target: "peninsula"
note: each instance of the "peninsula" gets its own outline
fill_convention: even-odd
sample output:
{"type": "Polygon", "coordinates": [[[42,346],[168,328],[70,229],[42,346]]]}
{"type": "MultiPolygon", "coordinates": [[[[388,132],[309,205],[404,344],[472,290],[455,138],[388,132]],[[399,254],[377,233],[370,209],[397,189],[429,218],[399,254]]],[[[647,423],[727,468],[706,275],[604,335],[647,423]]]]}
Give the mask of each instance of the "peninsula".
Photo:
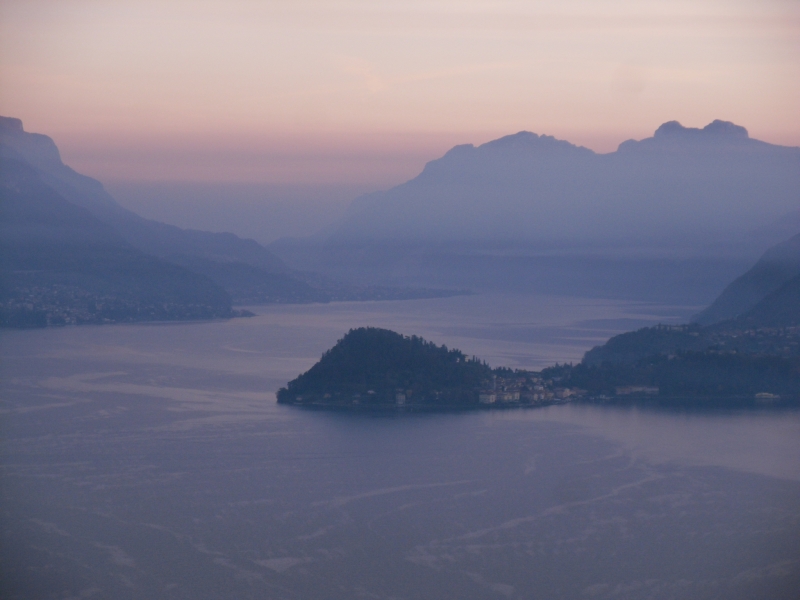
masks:
{"type": "MultiPolygon", "coordinates": [[[[606,345],[589,351],[581,363],[551,366],[538,372],[505,368],[492,368],[477,358],[464,355],[461,351],[440,346],[416,336],[405,336],[389,330],[368,327],[351,330],[320,358],[319,362],[277,392],[278,403],[314,407],[361,409],[458,409],[534,406],[575,401],[599,403],[637,403],[704,406],[795,405],[800,402],[800,356],[793,352],[786,354],[745,353],[723,349],[719,343],[719,332],[715,330],[717,344],[703,349],[681,349],[659,352],[654,344],[647,344],[640,356],[623,361],[613,360],[597,361],[598,355],[612,351],[630,338],[701,337],[709,334],[698,326],[658,326],[612,338],[606,345]]],[[[795,329],[776,334],[782,344],[794,342],[795,329]]],[[[750,336],[732,332],[728,339],[753,343],[750,336]]]]}
{"type": "Polygon", "coordinates": [[[535,404],[558,401],[565,396],[546,389],[547,384],[538,374],[502,368],[493,369],[477,358],[464,355],[461,351],[434,344],[416,336],[407,336],[385,329],[366,327],[351,330],[308,371],[290,382],[277,393],[278,403],[314,406],[365,408],[407,407],[434,408],[470,408],[500,403],[535,404]]]}

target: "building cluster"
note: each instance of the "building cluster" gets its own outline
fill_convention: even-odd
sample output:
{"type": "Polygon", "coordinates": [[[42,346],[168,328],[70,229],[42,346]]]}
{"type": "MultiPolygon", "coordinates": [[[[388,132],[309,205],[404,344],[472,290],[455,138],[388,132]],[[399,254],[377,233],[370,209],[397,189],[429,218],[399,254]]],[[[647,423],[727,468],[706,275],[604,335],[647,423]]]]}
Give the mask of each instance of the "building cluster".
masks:
{"type": "Polygon", "coordinates": [[[491,382],[485,382],[484,386],[479,393],[479,402],[486,405],[515,403],[526,404],[538,404],[568,401],[574,397],[583,396],[586,392],[582,390],[559,387],[555,381],[548,379],[543,379],[534,374],[525,374],[517,372],[507,377],[495,376],[491,382]]]}
{"type": "Polygon", "coordinates": [[[649,395],[659,395],[659,388],[654,386],[622,386],[620,387],[616,387],[615,391],[617,396],[624,395],[632,395],[636,394],[649,395]]]}
{"type": "Polygon", "coordinates": [[[65,325],[114,323],[123,322],[200,319],[220,316],[219,311],[210,306],[172,303],[145,303],[133,298],[94,294],[73,286],[32,286],[21,289],[17,288],[13,297],[0,302],[0,326],[16,328],[30,328],[65,325]]]}
{"type": "Polygon", "coordinates": [[[740,353],[789,357],[800,356],[800,327],[796,326],[783,327],[735,328],[720,329],[704,333],[704,337],[708,342],[711,351],[719,353],[740,353]]]}
{"type": "Polygon", "coordinates": [[[70,286],[32,286],[14,289],[14,297],[5,299],[0,305],[0,312],[3,325],[10,327],[42,327],[54,325],[64,325],[103,322],[97,320],[98,308],[88,292],[70,286]]]}

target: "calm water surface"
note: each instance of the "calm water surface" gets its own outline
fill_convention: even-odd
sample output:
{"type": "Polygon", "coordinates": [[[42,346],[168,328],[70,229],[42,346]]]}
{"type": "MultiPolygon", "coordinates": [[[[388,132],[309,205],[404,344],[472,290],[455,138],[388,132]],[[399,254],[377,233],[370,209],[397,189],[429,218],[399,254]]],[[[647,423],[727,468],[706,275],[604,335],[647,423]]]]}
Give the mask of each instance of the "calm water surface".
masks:
{"type": "Polygon", "coordinates": [[[0,334],[2,469],[0,595],[4,598],[306,598],[310,599],[563,598],[797,598],[800,587],[800,414],[791,411],[678,413],[571,406],[459,414],[373,416],[309,411],[275,405],[274,390],[307,368],[351,326],[376,325],[423,336],[487,359],[491,364],[533,368],[580,358],[584,350],[621,330],[683,319],[694,309],[542,297],[474,296],[439,300],[256,308],[257,318],[203,324],[88,327],[0,334]]]}

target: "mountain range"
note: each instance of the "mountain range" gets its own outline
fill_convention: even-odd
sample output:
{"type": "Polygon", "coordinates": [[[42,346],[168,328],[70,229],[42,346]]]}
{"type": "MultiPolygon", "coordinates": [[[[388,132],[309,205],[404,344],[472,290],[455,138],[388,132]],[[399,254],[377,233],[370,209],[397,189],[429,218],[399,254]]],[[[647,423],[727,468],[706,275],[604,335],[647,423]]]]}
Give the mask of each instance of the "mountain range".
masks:
{"type": "Polygon", "coordinates": [[[25,132],[19,119],[0,117],[0,156],[25,162],[37,170],[43,182],[72,204],[86,209],[100,221],[114,228],[121,237],[134,247],[148,254],[162,258],[180,255],[200,256],[222,262],[241,262],[272,272],[284,272],[289,271],[279,258],[252,240],[244,240],[231,233],[217,233],[183,229],[143,218],[119,205],[105,190],[101,183],[94,179],[80,174],[62,163],[58,149],[52,139],[44,135],[25,132]]]}
{"type": "Polygon", "coordinates": [[[58,148],[49,136],[26,132],[19,118],[0,117],[0,233],[0,324],[19,327],[78,322],[97,323],[135,320],[190,319],[235,316],[232,304],[327,302],[334,299],[366,300],[450,295],[452,291],[346,285],[316,273],[299,273],[288,268],[279,257],[254,241],[231,234],[184,229],[141,217],[119,205],[98,181],[76,172],[62,162],[58,148]]]}
{"type": "Polygon", "coordinates": [[[3,157],[0,161],[0,194],[0,326],[29,327],[71,323],[96,323],[137,320],[176,320],[234,316],[229,295],[206,277],[187,270],[135,248],[112,227],[96,218],[88,209],[70,203],[43,180],[38,170],[19,160],[3,157]]]}
{"type": "Polygon", "coordinates": [[[524,131],[480,145],[459,145],[427,164],[417,177],[387,191],[365,195],[355,200],[340,225],[329,235],[329,241],[352,242],[361,240],[472,241],[543,243],[631,243],[678,240],[699,236],[729,238],[732,234],[766,226],[785,215],[796,213],[800,204],[800,148],[775,145],[750,138],[746,128],[718,119],[703,128],[688,128],[675,121],[662,124],[649,139],[624,141],[615,152],[603,154],[548,136],[524,131]]]}
{"type": "Polygon", "coordinates": [[[658,254],[666,238],[680,249],[686,241],[726,236],[730,246],[747,245],[748,236],[740,235],[744,222],[756,232],[784,214],[783,225],[796,233],[800,184],[800,149],[777,146],[751,139],[743,127],[717,120],[702,129],[685,128],[675,121],[663,124],[650,139],[624,142],[615,153],[602,155],[552,137],[523,132],[481,145],[456,146],[404,185],[356,199],[341,224],[308,240],[283,240],[267,248],[235,235],[183,229],[141,217],[117,204],[100,183],[65,166],[53,141],[47,136],[26,132],[18,119],[0,117],[0,251],[0,320],[11,325],[232,316],[232,304],[412,298],[448,295],[470,289],[491,289],[683,303],[713,303],[694,319],[703,326],[747,314],[761,322],[770,315],[792,311],[793,279],[800,274],[800,235],[776,246],[719,295],[719,291],[746,268],[747,256],[658,254]]]}
{"type": "Polygon", "coordinates": [[[459,145],[427,164],[418,176],[396,187],[356,198],[340,222],[309,239],[276,241],[268,247],[293,268],[320,271],[345,281],[571,295],[702,305],[711,302],[728,283],[743,272],[764,249],[800,231],[800,148],[779,146],[752,139],[745,128],[718,119],[702,128],[687,128],[676,122],[663,123],[649,139],[624,141],[615,152],[603,154],[548,136],[524,131],[479,145],[459,145]]]}

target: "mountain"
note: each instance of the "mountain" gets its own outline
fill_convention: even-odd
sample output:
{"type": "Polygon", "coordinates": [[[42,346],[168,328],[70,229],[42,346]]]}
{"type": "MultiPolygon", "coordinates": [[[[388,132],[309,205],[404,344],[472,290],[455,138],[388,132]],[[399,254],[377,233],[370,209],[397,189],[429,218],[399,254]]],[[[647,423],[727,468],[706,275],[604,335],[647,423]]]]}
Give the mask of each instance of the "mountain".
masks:
{"type": "Polygon", "coordinates": [[[0,117],[0,156],[28,165],[36,170],[43,182],[68,202],[87,211],[95,219],[111,229],[132,248],[184,268],[211,279],[231,293],[237,303],[254,300],[258,303],[319,301],[321,294],[290,274],[288,269],[278,257],[254,241],[242,239],[231,233],[216,233],[184,229],[143,218],[119,205],[106,191],[100,182],[76,172],[62,162],[59,151],[52,139],[44,135],[26,132],[19,119],[0,117]]]}
{"type": "Polygon", "coordinates": [[[707,305],[768,247],[786,236],[787,224],[799,218],[800,148],[778,146],[752,139],[744,128],[725,121],[714,121],[702,129],[684,127],[676,122],[664,123],[648,139],[624,141],[615,152],[601,154],[556,138],[523,131],[479,146],[459,145],[427,164],[418,176],[394,188],[356,198],[339,224],[311,239],[277,241],[269,247],[293,269],[321,271],[334,278],[360,284],[436,286],[475,290],[534,293],[707,305]]]}
{"type": "Polygon", "coordinates": [[[119,205],[105,190],[100,182],[76,172],[62,162],[59,151],[52,139],[44,135],[25,132],[19,119],[0,117],[0,156],[26,162],[41,174],[42,180],[68,201],[87,210],[100,221],[114,228],[120,236],[131,245],[148,254],[167,259],[174,255],[188,255],[197,256],[220,262],[240,262],[271,272],[287,272],[286,267],[279,258],[252,240],[243,240],[230,233],[215,233],[183,229],[143,218],[119,205]]]}
{"type": "Polygon", "coordinates": [[[113,228],[99,221],[88,210],[70,203],[44,182],[37,171],[25,163],[14,159],[0,158],[0,184],[2,191],[2,202],[0,206],[0,242],[7,247],[26,245],[55,245],[62,244],[107,247],[130,247],[113,228]]]}
{"type": "Polygon", "coordinates": [[[290,382],[277,393],[278,402],[292,404],[351,405],[355,402],[363,406],[382,405],[394,405],[399,399],[410,404],[437,405],[478,405],[478,390],[492,380],[493,371],[487,365],[456,350],[434,344],[416,336],[407,337],[389,330],[368,327],[351,330],[308,371],[290,382]]]}
{"type": "MultiPolygon", "coordinates": [[[[327,302],[333,300],[378,300],[437,297],[452,295],[454,290],[362,285],[355,286],[313,273],[290,271],[276,255],[254,241],[240,238],[230,233],[216,233],[183,229],[143,218],[117,204],[98,181],[80,174],[63,164],[58,149],[50,137],[25,131],[19,119],[0,117],[0,160],[4,161],[3,177],[9,181],[16,177],[38,182],[26,192],[26,202],[19,206],[31,211],[40,199],[58,196],[59,208],[49,207],[53,212],[46,225],[38,221],[25,223],[6,221],[5,234],[26,243],[27,253],[35,246],[39,255],[44,255],[42,235],[68,236],[75,219],[94,229],[95,233],[83,232],[89,239],[102,230],[108,239],[113,238],[115,248],[123,248],[133,261],[133,250],[148,257],[155,271],[163,272],[166,264],[170,263],[176,281],[187,282],[187,272],[194,273],[199,294],[202,287],[211,285],[219,292],[222,287],[236,304],[327,302]]],[[[72,244],[67,255],[88,257],[83,246],[72,244]]],[[[143,288],[154,289],[142,269],[132,269],[141,275],[143,288]]],[[[53,276],[60,266],[42,270],[53,276]]],[[[39,298],[48,306],[55,307],[52,299],[39,298]]],[[[6,201],[7,210],[17,210],[6,201]]],[[[79,235],[71,238],[72,242],[81,240],[79,235]]],[[[8,262],[8,268],[17,271],[15,266],[8,262]]],[[[225,295],[230,313],[230,298],[225,295]]],[[[45,281],[43,273],[38,281],[45,281]]]]}
{"type": "Polygon", "coordinates": [[[787,240],[769,249],[752,268],[732,282],[710,306],[694,317],[693,321],[705,325],[716,323],[739,316],[752,309],[769,295],[800,274],[800,233],[787,240]]]}
{"type": "Polygon", "coordinates": [[[87,323],[152,320],[179,320],[233,316],[230,296],[208,278],[144,253],[132,246],[111,227],[93,216],[90,211],[67,201],[43,180],[38,171],[26,163],[14,159],[0,158],[0,327],[36,327],[50,324],[87,323]]]}
{"type": "Polygon", "coordinates": [[[751,139],[744,128],[718,119],[701,129],[684,127],[675,121],[662,124],[650,139],[624,141],[614,153],[602,154],[547,136],[523,131],[479,146],[457,145],[439,159],[429,162],[417,177],[388,191],[373,193],[356,199],[329,241],[338,244],[383,241],[439,242],[446,241],[552,243],[604,243],[670,241],[678,238],[712,236],[725,238],[736,232],[769,225],[782,216],[797,209],[800,186],[800,148],[778,146],[751,139]]]}
{"type": "Polygon", "coordinates": [[[633,363],[654,355],[667,356],[682,352],[702,352],[709,351],[782,356],[800,356],[800,233],[788,240],[770,248],[752,268],[732,282],[709,307],[694,318],[693,323],[686,325],[648,327],[614,336],[604,344],[587,351],[582,362],[586,365],[633,363]]]}
{"type": "Polygon", "coordinates": [[[771,292],[753,307],[734,320],[744,326],[756,328],[773,328],[800,327],[800,274],[798,274],[777,289],[771,292]]]}
{"type": "Polygon", "coordinates": [[[259,305],[275,303],[294,303],[327,302],[332,299],[328,291],[313,287],[304,281],[283,272],[274,273],[242,262],[230,262],[222,263],[198,256],[172,255],[171,261],[192,271],[206,276],[226,290],[230,295],[235,305],[259,305]]]}
{"type": "Polygon", "coordinates": [[[602,345],[589,350],[578,365],[557,366],[543,371],[543,377],[559,377],[563,384],[585,388],[589,394],[606,398],[625,396],[646,390],[676,399],[718,398],[726,402],[737,397],[751,402],[800,401],[800,239],[798,235],[767,251],[755,266],[728,286],[714,303],[700,315],[700,321],[685,325],[648,327],[615,336],[602,345]]]}
{"type": "Polygon", "coordinates": [[[797,286],[793,290],[773,303],[764,305],[764,312],[753,313],[752,318],[743,317],[704,327],[695,324],[672,326],[659,325],[617,335],[608,340],[605,344],[593,348],[585,353],[581,364],[592,366],[607,364],[631,364],[655,356],[668,357],[686,353],[701,353],[734,354],[756,356],[773,356],[785,358],[800,358],[800,331],[798,327],[797,286]],[[771,312],[778,306],[783,312],[771,312]]]}

